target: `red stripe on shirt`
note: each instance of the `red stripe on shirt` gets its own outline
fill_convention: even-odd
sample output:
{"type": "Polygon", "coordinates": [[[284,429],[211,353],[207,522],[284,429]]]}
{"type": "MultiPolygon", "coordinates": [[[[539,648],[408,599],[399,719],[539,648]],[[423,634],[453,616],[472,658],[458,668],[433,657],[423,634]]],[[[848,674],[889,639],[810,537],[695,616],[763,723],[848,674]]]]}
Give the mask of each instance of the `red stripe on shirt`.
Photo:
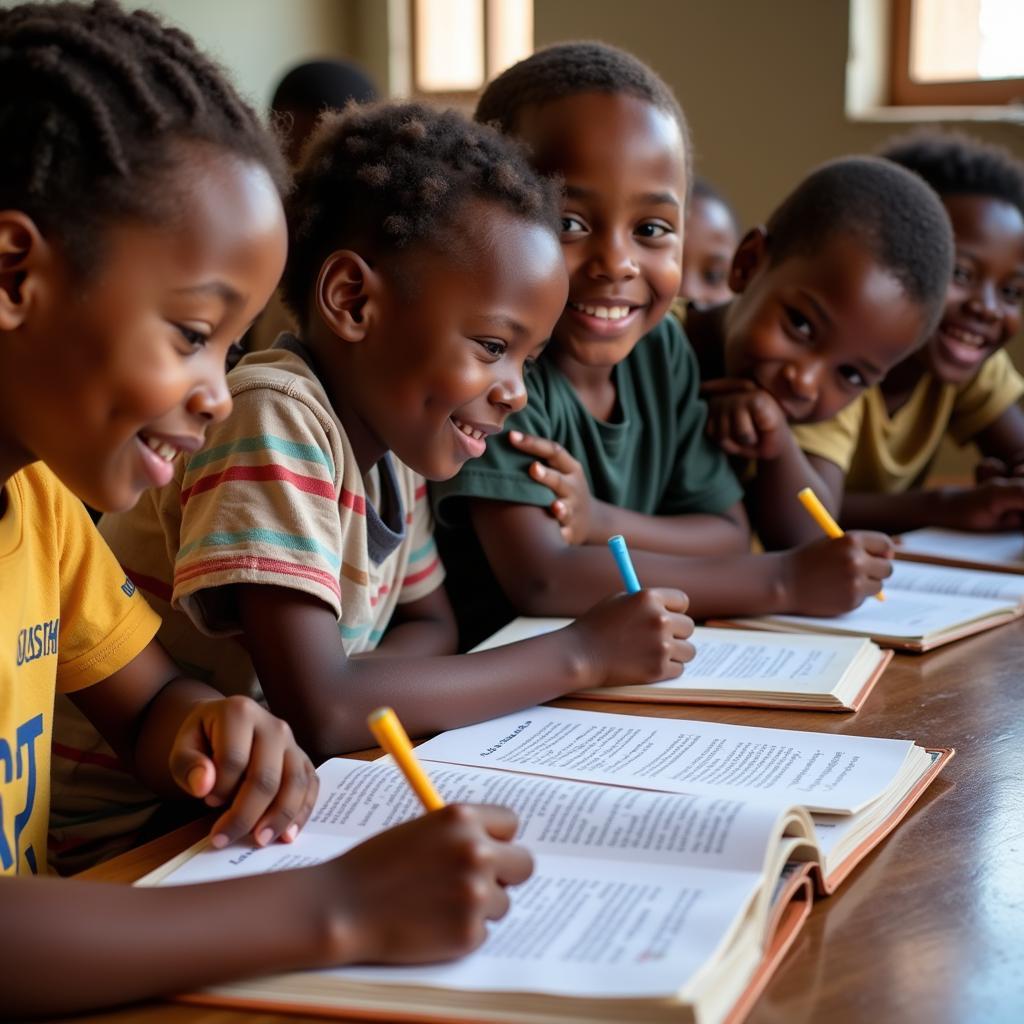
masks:
{"type": "Polygon", "coordinates": [[[51,747],[53,755],[64,759],[71,760],[77,763],[94,765],[127,774],[131,774],[128,768],[115,756],[72,748],[53,740],[51,747]]]}
{"type": "Polygon", "coordinates": [[[342,487],[339,501],[340,505],[350,509],[355,513],[361,515],[365,515],[365,497],[354,493],[342,487]]]}
{"type": "Polygon", "coordinates": [[[409,586],[421,581],[426,578],[438,568],[440,561],[439,557],[435,557],[428,565],[427,567],[415,573],[408,575],[403,579],[402,586],[409,586]]]}
{"type": "Polygon", "coordinates": [[[418,500],[427,496],[427,486],[425,483],[420,485],[415,489],[414,494],[414,499],[418,500]]]}
{"type": "Polygon", "coordinates": [[[209,491],[224,483],[235,481],[278,481],[288,483],[302,491],[335,501],[336,494],[332,483],[323,479],[296,473],[282,466],[272,464],[257,466],[234,466],[217,473],[210,474],[199,479],[190,487],[182,490],[180,500],[183,508],[192,496],[209,491]]]}
{"type": "Polygon", "coordinates": [[[175,572],[175,586],[194,577],[225,570],[252,569],[277,573],[282,575],[306,579],[321,583],[340,598],[340,586],[337,576],[311,566],[258,556],[238,556],[240,557],[205,560],[201,561],[175,572]]]}

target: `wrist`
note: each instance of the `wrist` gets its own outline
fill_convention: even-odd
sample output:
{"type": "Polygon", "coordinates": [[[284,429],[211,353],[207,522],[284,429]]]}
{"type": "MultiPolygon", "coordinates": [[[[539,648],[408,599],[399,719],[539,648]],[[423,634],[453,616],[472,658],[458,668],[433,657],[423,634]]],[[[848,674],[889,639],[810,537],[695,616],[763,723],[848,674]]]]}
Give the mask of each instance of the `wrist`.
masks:
{"type": "Polygon", "coordinates": [[[792,612],[797,608],[797,549],[792,549],[784,552],[768,553],[760,557],[767,559],[772,559],[774,563],[769,574],[769,597],[770,613],[774,614],[792,612]]]}
{"type": "Polygon", "coordinates": [[[306,940],[310,956],[309,965],[315,969],[359,962],[363,957],[358,940],[359,930],[353,916],[354,906],[345,858],[341,857],[313,867],[285,873],[282,877],[292,876],[298,884],[295,905],[304,908],[300,919],[307,923],[306,940]]]}
{"type": "Polygon", "coordinates": [[[561,631],[570,642],[558,645],[563,657],[562,674],[566,684],[564,693],[570,693],[580,690],[599,687],[604,684],[607,673],[607,667],[598,653],[589,629],[585,623],[578,620],[561,631]]]}

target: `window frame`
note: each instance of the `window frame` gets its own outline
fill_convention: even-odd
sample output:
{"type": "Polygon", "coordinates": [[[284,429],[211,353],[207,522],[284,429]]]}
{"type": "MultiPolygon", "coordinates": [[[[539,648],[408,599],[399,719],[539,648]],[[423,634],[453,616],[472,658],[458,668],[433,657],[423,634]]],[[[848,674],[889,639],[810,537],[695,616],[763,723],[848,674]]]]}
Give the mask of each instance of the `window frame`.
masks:
{"type": "Polygon", "coordinates": [[[892,106],[944,106],[948,107],[1017,105],[1024,104],[1024,77],[940,82],[917,82],[910,76],[910,49],[913,0],[891,0],[891,18],[889,102],[892,106]]]}

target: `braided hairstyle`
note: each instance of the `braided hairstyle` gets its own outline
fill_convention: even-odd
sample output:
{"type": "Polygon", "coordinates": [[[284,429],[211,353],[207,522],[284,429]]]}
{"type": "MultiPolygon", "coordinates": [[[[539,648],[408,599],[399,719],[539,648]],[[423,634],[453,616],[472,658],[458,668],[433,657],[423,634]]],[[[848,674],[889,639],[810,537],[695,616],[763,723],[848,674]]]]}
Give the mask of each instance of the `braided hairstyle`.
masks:
{"type": "Polygon", "coordinates": [[[0,136],[5,142],[0,166],[0,208],[20,209],[30,216],[44,234],[60,244],[75,274],[85,274],[96,262],[104,224],[115,219],[139,219],[157,223],[172,214],[181,194],[168,186],[168,173],[183,163],[182,142],[204,144],[264,165],[282,191],[288,178],[277,142],[261,125],[253,110],[239,97],[220,68],[199,51],[189,36],[145,11],[127,12],[111,0],[92,3],[29,3],[0,11],[0,136]]]}
{"type": "Polygon", "coordinates": [[[509,68],[489,83],[480,98],[474,116],[477,121],[494,125],[505,134],[516,134],[520,114],[524,109],[586,92],[598,92],[629,95],[647,102],[676,120],[680,128],[686,161],[687,183],[691,178],[691,145],[688,123],[680,105],[671,89],[654,70],[627,51],[597,41],[579,41],[555,44],[540,50],[509,68]]]}
{"type": "Polygon", "coordinates": [[[560,199],[557,185],[534,172],[517,144],[489,127],[473,123],[453,110],[441,110],[417,103],[382,102],[373,104],[350,104],[344,111],[324,115],[308,146],[286,205],[289,240],[289,257],[282,283],[283,297],[302,325],[306,321],[308,301],[323,261],[338,248],[355,248],[372,261],[392,261],[399,282],[403,277],[395,257],[421,244],[441,246],[448,258],[464,253],[465,239],[480,234],[459,221],[463,203],[472,198],[492,202],[517,215],[558,232],[560,225],[560,199]]]}

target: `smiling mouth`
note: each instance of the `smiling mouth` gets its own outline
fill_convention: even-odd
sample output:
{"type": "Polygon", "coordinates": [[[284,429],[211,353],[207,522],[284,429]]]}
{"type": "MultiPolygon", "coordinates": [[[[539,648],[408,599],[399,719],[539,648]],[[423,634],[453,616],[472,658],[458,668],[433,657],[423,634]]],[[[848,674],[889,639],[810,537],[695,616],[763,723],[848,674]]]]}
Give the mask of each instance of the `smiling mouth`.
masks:
{"type": "Polygon", "coordinates": [[[988,339],[978,332],[956,325],[943,325],[940,332],[948,338],[970,348],[983,349],[989,345],[988,339]]]}
{"type": "Polygon", "coordinates": [[[164,461],[170,463],[183,449],[175,446],[160,438],[148,436],[143,432],[138,432],[138,436],[142,443],[164,461]]]}
{"type": "Polygon", "coordinates": [[[486,436],[484,432],[473,427],[463,422],[453,415],[449,417],[458,430],[470,438],[481,442],[486,436]]]}
{"type": "Polygon", "coordinates": [[[611,321],[616,321],[624,319],[636,308],[628,305],[607,306],[603,305],[594,305],[572,302],[568,302],[569,307],[590,316],[611,321]]]}

